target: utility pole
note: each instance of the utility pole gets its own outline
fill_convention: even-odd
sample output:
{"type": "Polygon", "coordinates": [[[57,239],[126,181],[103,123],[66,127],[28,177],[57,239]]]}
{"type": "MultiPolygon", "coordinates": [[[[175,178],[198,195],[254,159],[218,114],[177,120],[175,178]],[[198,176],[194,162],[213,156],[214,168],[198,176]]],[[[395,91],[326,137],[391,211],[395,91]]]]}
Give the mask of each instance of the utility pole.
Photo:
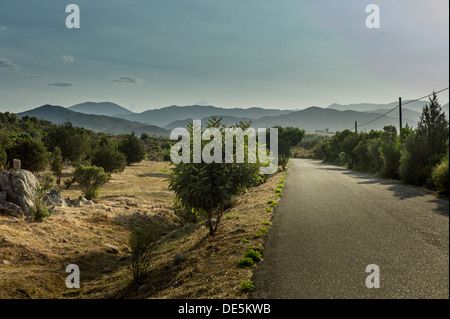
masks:
{"type": "Polygon", "coordinates": [[[358,131],[357,126],[357,121],[355,121],[355,133],[359,132],[358,131]]]}
{"type": "Polygon", "coordinates": [[[402,126],[402,99],[403,98],[399,97],[399,129],[400,127],[399,132],[399,134],[401,134],[402,126]]]}

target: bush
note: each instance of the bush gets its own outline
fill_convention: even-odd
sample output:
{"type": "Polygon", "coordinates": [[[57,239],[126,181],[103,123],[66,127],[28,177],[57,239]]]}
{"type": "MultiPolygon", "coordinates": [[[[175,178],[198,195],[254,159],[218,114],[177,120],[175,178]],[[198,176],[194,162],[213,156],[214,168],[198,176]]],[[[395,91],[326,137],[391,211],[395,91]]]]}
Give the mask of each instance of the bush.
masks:
{"type": "Polygon", "coordinates": [[[126,161],[128,165],[141,162],[145,158],[146,152],[141,140],[135,136],[134,132],[130,135],[125,135],[120,141],[118,146],[118,150],[126,156],[126,161]]]}
{"type": "Polygon", "coordinates": [[[100,145],[96,148],[91,157],[91,163],[96,166],[101,167],[108,173],[115,173],[123,171],[127,163],[127,159],[125,155],[117,150],[117,147],[114,142],[107,140],[109,139],[104,138],[100,143],[100,145]]]}
{"type": "Polygon", "coordinates": [[[449,156],[447,155],[442,162],[435,167],[432,173],[432,180],[434,185],[437,190],[438,193],[444,195],[449,195],[450,184],[449,183],[449,156]]]}
{"type": "Polygon", "coordinates": [[[32,216],[35,221],[41,221],[50,215],[44,199],[48,190],[50,190],[55,179],[50,173],[46,173],[42,181],[40,181],[39,185],[36,191],[34,202],[34,206],[32,209],[32,216]]]}
{"type": "Polygon", "coordinates": [[[80,186],[85,197],[88,199],[98,198],[100,187],[109,181],[110,177],[104,170],[103,168],[94,166],[88,166],[80,165],[75,169],[73,181],[77,181],[80,186]]]}
{"type": "Polygon", "coordinates": [[[7,162],[7,154],[5,148],[0,143],[0,166],[1,166],[5,167],[7,162]]]}
{"type": "Polygon", "coordinates": [[[13,159],[17,159],[21,160],[21,168],[28,170],[32,172],[38,172],[43,171],[46,167],[48,163],[48,153],[44,145],[41,141],[33,139],[27,133],[17,139],[12,146],[7,152],[9,161],[12,163],[13,159]]]}
{"type": "MultiPolygon", "coordinates": [[[[199,163],[185,163],[181,162],[175,165],[169,178],[169,189],[175,192],[176,200],[183,207],[187,209],[191,209],[206,218],[209,229],[209,234],[214,235],[220,222],[222,215],[226,208],[232,206],[236,196],[246,191],[248,187],[251,187],[257,184],[259,180],[259,164],[246,162],[244,163],[207,163],[203,162],[199,163]]],[[[220,130],[222,138],[222,154],[226,154],[225,145],[224,141],[225,137],[224,127],[220,120],[213,118],[206,124],[207,128],[212,128],[220,130]]],[[[190,134],[189,146],[193,144],[192,136],[195,130],[202,130],[191,125],[187,128],[190,134]]],[[[211,141],[202,139],[203,147],[211,141]]],[[[245,131],[247,124],[241,124],[240,128],[245,131]]]]}
{"type": "Polygon", "coordinates": [[[245,293],[251,292],[254,288],[254,284],[253,281],[243,281],[241,284],[240,290],[245,293]]]}
{"type": "Polygon", "coordinates": [[[61,175],[63,166],[62,161],[62,156],[60,148],[56,146],[51,157],[51,163],[50,161],[51,170],[56,177],[56,181],[59,186],[61,179],[61,175]]]}
{"type": "Polygon", "coordinates": [[[63,161],[69,160],[74,164],[79,163],[84,160],[90,148],[90,142],[88,134],[85,129],[72,126],[71,122],[67,121],[64,124],[52,127],[48,132],[44,139],[47,149],[52,150],[57,146],[60,148],[63,159],[63,161]]]}
{"type": "Polygon", "coordinates": [[[426,145],[426,139],[424,136],[420,135],[416,133],[411,134],[406,138],[402,148],[400,161],[399,172],[401,180],[405,183],[421,186],[426,185],[428,179],[431,175],[431,167],[427,164],[431,155],[430,153],[424,145],[426,145]]]}
{"type": "Polygon", "coordinates": [[[128,241],[129,245],[131,249],[131,260],[130,267],[132,271],[134,280],[137,281],[143,278],[147,274],[150,264],[150,253],[154,250],[155,246],[155,242],[161,233],[159,229],[154,225],[146,225],[141,227],[136,227],[131,230],[128,241]]]}
{"type": "Polygon", "coordinates": [[[380,156],[382,158],[383,162],[382,166],[380,171],[382,176],[390,178],[398,178],[399,172],[398,173],[401,155],[400,150],[400,143],[397,135],[397,131],[395,127],[391,126],[385,126],[383,136],[381,144],[379,148],[380,156]]]}
{"type": "Polygon", "coordinates": [[[249,257],[245,257],[241,259],[240,258],[238,265],[241,267],[251,267],[255,265],[255,261],[251,258],[249,257]]]}
{"type": "Polygon", "coordinates": [[[260,261],[262,257],[261,253],[258,250],[250,249],[245,253],[244,257],[246,258],[250,258],[255,262],[256,262],[260,261]]]}

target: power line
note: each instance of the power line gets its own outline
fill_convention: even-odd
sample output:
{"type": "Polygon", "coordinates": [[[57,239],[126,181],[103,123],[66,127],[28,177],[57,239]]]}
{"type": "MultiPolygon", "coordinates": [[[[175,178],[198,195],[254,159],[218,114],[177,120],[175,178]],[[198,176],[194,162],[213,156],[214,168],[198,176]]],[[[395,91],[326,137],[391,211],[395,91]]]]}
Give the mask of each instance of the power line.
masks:
{"type": "MultiPolygon", "coordinates": [[[[402,103],[402,106],[418,101],[419,101],[425,98],[432,96],[433,94],[437,94],[449,89],[450,87],[446,87],[448,88],[445,88],[427,95],[419,98],[402,103]]],[[[359,127],[365,126],[374,122],[380,119],[393,111],[399,107],[399,104],[396,105],[398,106],[396,106],[385,113],[374,119],[366,123],[362,124],[358,124],[358,128],[359,127]]],[[[355,126],[352,126],[348,128],[346,129],[350,129],[354,127],[355,126]]]]}

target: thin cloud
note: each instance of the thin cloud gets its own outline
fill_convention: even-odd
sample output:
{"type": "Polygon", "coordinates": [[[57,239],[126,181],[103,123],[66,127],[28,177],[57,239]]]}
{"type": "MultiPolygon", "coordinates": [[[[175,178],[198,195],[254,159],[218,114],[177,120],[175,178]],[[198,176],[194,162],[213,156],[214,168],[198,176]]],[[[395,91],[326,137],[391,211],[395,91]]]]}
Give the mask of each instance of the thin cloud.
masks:
{"type": "Polygon", "coordinates": [[[122,83],[136,84],[140,82],[140,79],[136,77],[126,76],[121,76],[116,78],[115,78],[111,81],[122,83]]]}
{"type": "Polygon", "coordinates": [[[62,56],[64,63],[73,63],[75,60],[75,58],[69,55],[65,56],[67,55],[64,55],[62,56]]]}
{"type": "Polygon", "coordinates": [[[46,84],[49,86],[62,87],[69,87],[75,85],[75,83],[67,82],[58,82],[60,81],[56,82],[46,84]]]}
{"type": "Polygon", "coordinates": [[[5,31],[8,29],[4,26],[0,26],[0,32],[5,31]]]}
{"type": "Polygon", "coordinates": [[[0,57],[0,70],[2,69],[11,70],[15,70],[19,69],[19,66],[15,64],[8,59],[4,57],[0,57]]]}
{"type": "Polygon", "coordinates": [[[32,74],[28,75],[28,78],[35,79],[49,79],[49,77],[44,75],[41,75],[32,74]]]}

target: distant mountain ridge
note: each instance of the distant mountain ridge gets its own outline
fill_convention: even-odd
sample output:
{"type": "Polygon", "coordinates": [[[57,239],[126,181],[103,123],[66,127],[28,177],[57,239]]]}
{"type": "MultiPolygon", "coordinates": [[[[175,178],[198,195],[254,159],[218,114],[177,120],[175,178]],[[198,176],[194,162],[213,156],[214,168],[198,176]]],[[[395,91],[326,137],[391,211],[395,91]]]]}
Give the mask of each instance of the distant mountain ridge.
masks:
{"type": "Polygon", "coordinates": [[[110,116],[129,115],[134,114],[133,112],[117,104],[109,102],[85,102],[84,103],[76,104],[67,108],[73,111],[87,114],[102,115],[110,116]]]}
{"type": "MultiPolygon", "coordinates": [[[[134,113],[116,104],[108,102],[95,103],[87,102],[68,108],[57,106],[45,105],[25,112],[17,113],[18,116],[32,116],[50,121],[56,124],[61,124],[67,120],[71,121],[73,125],[87,128],[97,132],[102,132],[114,134],[127,134],[133,131],[137,134],[146,133],[150,135],[161,135],[168,136],[171,130],[177,127],[184,127],[194,119],[201,119],[204,125],[211,116],[223,117],[223,122],[230,126],[241,121],[246,122],[251,122],[253,128],[269,128],[277,125],[298,127],[310,132],[327,130],[331,132],[353,129],[355,121],[357,121],[359,130],[380,130],[387,125],[393,125],[398,127],[399,121],[398,108],[386,114],[395,107],[397,103],[383,104],[373,104],[363,103],[346,106],[333,104],[326,108],[312,107],[300,110],[285,110],[254,108],[245,109],[239,108],[228,109],[211,106],[203,106],[197,105],[181,107],[173,106],[138,113],[134,113]],[[90,114],[84,112],[97,113],[110,113],[119,111],[123,111],[122,115],[110,116],[102,114],[90,114]],[[347,108],[365,109],[369,107],[381,107],[377,109],[360,111],[354,110],[337,110],[347,108]],[[83,112],[76,112],[75,109],[82,110],[83,112]],[[112,110],[106,110],[110,106],[112,110]]],[[[403,125],[407,124],[412,127],[416,127],[419,121],[421,112],[403,107],[403,125]]],[[[448,103],[442,107],[448,118],[448,103]]],[[[405,106],[415,106],[412,102],[405,106]]]]}
{"type": "Polygon", "coordinates": [[[37,108],[16,114],[18,117],[22,117],[26,116],[35,117],[39,119],[47,120],[55,124],[62,124],[68,120],[75,126],[90,129],[95,132],[103,132],[113,134],[128,134],[133,131],[137,134],[145,133],[158,136],[163,135],[168,135],[168,131],[157,126],[149,125],[139,122],[130,121],[120,118],[102,115],[87,114],[76,112],[62,106],[44,105],[37,108]]]}

